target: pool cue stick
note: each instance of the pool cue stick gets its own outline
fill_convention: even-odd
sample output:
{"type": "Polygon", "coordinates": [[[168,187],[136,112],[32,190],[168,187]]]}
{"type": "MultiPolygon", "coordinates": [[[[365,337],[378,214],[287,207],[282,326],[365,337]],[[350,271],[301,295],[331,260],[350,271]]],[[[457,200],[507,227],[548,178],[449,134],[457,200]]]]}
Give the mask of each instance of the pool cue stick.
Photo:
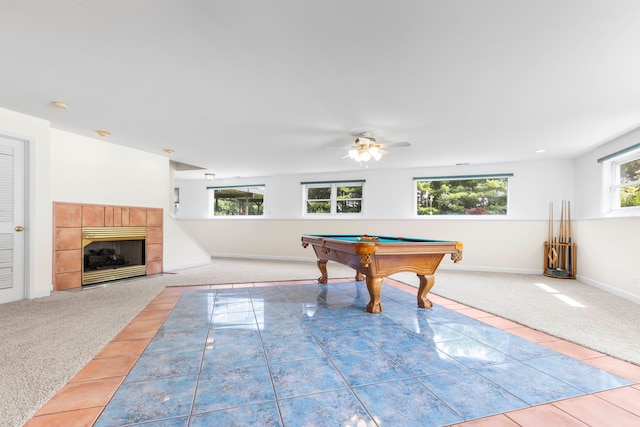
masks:
{"type": "Polygon", "coordinates": [[[554,229],[553,208],[553,202],[551,205],[550,221],[551,225],[551,235],[549,245],[551,257],[551,263],[550,268],[553,269],[555,268],[556,257],[556,253],[554,245],[554,229]]]}
{"type": "MultiPolygon", "coordinates": [[[[564,239],[563,243],[565,243],[566,244],[567,240],[567,235],[566,216],[566,203],[567,202],[563,201],[563,206],[565,221],[563,224],[564,228],[563,231],[564,239]]],[[[565,255],[564,262],[566,268],[566,254],[565,255]]],[[[566,245],[564,246],[565,252],[566,252],[566,245]]]]}
{"type": "Polygon", "coordinates": [[[553,204],[554,203],[550,202],[549,209],[548,233],[548,237],[546,251],[547,251],[546,255],[547,261],[547,269],[551,269],[551,260],[549,256],[552,246],[551,247],[552,239],[552,222],[553,208],[553,204]]]}
{"type": "Polygon", "coordinates": [[[563,199],[561,206],[561,211],[559,237],[559,243],[560,243],[559,247],[560,251],[559,258],[559,268],[564,270],[564,247],[563,245],[565,237],[564,236],[564,213],[565,203],[563,199]]]}
{"type": "Polygon", "coordinates": [[[566,245],[567,258],[567,262],[565,264],[568,272],[569,268],[569,201],[567,200],[565,207],[566,210],[565,215],[565,223],[564,238],[566,245]]]}
{"type": "Polygon", "coordinates": [[[553,204],[551,201],[550,208],[550,229],[549,248],[547,256],[549,261],[549,268],[554,271],[557,258],[557,252],[555,248],[555,238],[553,235],[554,231],[553,214],[553,204]]]}
{"type": "Polygon", "coordinates": [[[568,244],[569,244],[567,248],[568,252],[568,270],[570,275],[574,277],[573,270],[573,261],[572,256],[573,256],[571,236],[570,202],[569,200],[567,203],[568,214],[567,212],[568,230],[568,244]]]}

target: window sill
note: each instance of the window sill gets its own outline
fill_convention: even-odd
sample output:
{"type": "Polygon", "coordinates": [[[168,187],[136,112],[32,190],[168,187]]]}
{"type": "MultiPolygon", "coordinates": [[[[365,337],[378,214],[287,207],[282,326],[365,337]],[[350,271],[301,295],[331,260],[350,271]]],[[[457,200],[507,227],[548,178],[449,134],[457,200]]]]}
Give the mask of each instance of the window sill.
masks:
{"type": "Polygon", "coordinates": [[[605,214],[605,217],[635,217],[640,216],[640,208],[629,208],[629,210],[619,210],[611,211],[605,214]]]}

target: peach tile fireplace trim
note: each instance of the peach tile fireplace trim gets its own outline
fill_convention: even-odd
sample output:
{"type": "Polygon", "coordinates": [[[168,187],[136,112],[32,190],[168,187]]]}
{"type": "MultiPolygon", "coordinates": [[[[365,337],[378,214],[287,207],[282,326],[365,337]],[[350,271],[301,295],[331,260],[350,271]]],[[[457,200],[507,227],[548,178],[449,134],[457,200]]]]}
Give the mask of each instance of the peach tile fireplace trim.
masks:
{"type": "Polygon", "coordinates": [[[54,202],[53,207],[53,286],[54,290],[62,290],[82,287],[82,265],[83,261],[82,246],[82,227],[146,227],[146,275],[162,273],[163,267],[163,210],[159,208],[153,208],[54,202]]]}

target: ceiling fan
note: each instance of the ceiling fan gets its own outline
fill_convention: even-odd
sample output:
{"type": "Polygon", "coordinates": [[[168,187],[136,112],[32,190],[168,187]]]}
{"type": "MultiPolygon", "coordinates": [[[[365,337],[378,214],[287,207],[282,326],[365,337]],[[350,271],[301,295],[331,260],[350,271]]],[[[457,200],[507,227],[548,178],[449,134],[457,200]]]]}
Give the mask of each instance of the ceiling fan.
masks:
{"type": "Polygon", "coordinates": [[[358,162],[366,162],[372,159],[378,161],[382,156],[391,155],[385,148],[394,147],[408,147],[412,144],[408,142],[400,142],[378,143],[374,137],[370,136],[370,132],[364,132],[357,135],[353,145],[346,147],[334,147],[337,148],[344,148],[348,149],[348,153],[342,158],[351,158],[358,162]]]}

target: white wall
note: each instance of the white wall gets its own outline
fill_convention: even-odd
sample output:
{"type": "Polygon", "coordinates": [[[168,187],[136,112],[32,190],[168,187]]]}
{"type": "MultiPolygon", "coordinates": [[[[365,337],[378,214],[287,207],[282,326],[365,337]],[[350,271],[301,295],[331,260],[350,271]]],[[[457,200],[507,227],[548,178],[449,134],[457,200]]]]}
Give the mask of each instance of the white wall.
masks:
{"type": "Polygon", "coordinates": [[[574,193],[574,161],[541,161],[529,162],[433,168],[405,169],[364,169],[354,172],[341,172],[326,174],[312,174],[279,176],[258,178],[218,179],[213,181],[199,180],[182,180],[176,175],[175,185],[180,188],[180,219],[200,219],[208,217],[207,186],[265,184],[265,218],[274,219],[303,219],[301,182],[366,179],[364,214],[364,219],[414,219],[413,206],[414,198],[413,177],[510,173],[514,174],[509,183],[509,219],[548,220],[549,202],[554,202],[558,207],[562,200],[572,200],[574,193]]]}
{"type": "Polygon", "coordinates": [[[442,269],[451,267],[466,270],[523,273],[535,273],[541,271],[543,259],[543,245],[546,235],[547,221],[490,220],[473,221],[436,219],[426,221],[418,220],[283,220],[265,219],[261,220],[237,219],[207,220],[190,219],[179,221],[200,243],[211,255],[265,258],[270,259],[316,260],[312,249],[302,249],[300,237],[304,234],[372,234],[462,241],[464,245],[463,261],[453,267],[451,261],[443,261],[442,269]]]}
{"type": "Polygon", "coordinates": [[[164,240],[165,244],[163,248],[164,266],[164,271],[170,271],[199,266],[203,265],[207,265],[211,262],[211,258],[207,251],[202,248],[192,236],[171,216],[164,215],[164,240]]]}
{"type": "Polygon", "coordinates": [[[117,205],[162,208],[164,213],[164,246],[163,261],[165,271],[208,263],[210,259],[209,255],[172,220],[172,176],[169,159],[163,155],[157,155],[59,130],[51,129],[51,197],[53,201],[79,203],[117,205]]]}
{"type": "Polygon", "coordinates": [[[575,223],[576,236],[578,243],[578,277],[584,281],[598,287],[639,302],[640,304],[640,249],[638,245],[640,233],[640,216],[627,217],[615,216],[606,211],[608,207],[604,201],[610,193],[603,191],[603,175],[608,172],[604,163],[598,163],[598,159],[640,143],[640,129],[636,129],[609,142],[591,151],[576,159],[576,174],[577,188],[576,195],[582,219],[575,223]]]}
{"type": "Polygon", "coordinates": [[[574,161],[541,161],[533,162],[422,169],[382,170],[365,169],[355,172],[297,175],[231,180],[198,181],[176,180],[176,186],[180,187],[181,201],[179,221],[211,255],[299,259],[314,259],[313,252],[301,250],[300,239],[301,234],[332,233],[359,233],[404,236],[463,241],[465,247],[463,261],[454,267],[460,269],[531,273],[542,272],[544,256],[543,243],[547,239],[549,204],[553,201],[559,211],[561,201],[573,199],[574,179],[574,161]],[[414,217],[414,196],[413,177],[487,174],[514,173],[509,182],[509,215],[505,217],[414,217]],[[362,219],[315,219],[302,216],[302,197],[301,182],[345,179],[366,179],[364,215],[362,219]],[[206,187],[213,185],[244,185],[265,184],[265,217],[261,219],[208,218],[207,193],[206,187]]]}
{"type": "Polygon", "coordinates": [[[579,184],[576,188],[576,198],[578,202],[578,209],[582,218],[599,218],[607,215],[603,202],[603,198],[608,196],[602,192],[603,178],[605,172],[603,163],[597,163],[599,159],[634,145],[640,143],[640,128],[639,128],[617,138],[590,151],[577,159],[576,160],[576,180],[579,184]]]}
{"type": "Polygon", "coordinates": [[[623,297],[640,303],[640,250],[638,243],[640,232],[640,217],[620,217],[622,218],[590,219],[576,221],[575,228],[579,237],[577,250],[578,258],[577,264],[578,278],[585,282],[623,297]]]}
{"type": "Polygon", "coordinates": [[[52,288],[52,212],[50,194],[49,122],[43,120],[6,110],[0,109],[0,133],[26,141],[27,175],[26,189],[29,195],[27,206],[27,221],[25,228],[29,254],[27,262],[26,286],[27,298],[35,298],[49,295],[52,288]]]}
{"type": "Polygon", "coordinates": [[[62,202],[85,203],[150,207],[167,209],[169,207],[167,194],[170,186],[169,161],[165,156],[156,155],[67,132],[51,129],[51,197],[53,201],[62,202]]]}

